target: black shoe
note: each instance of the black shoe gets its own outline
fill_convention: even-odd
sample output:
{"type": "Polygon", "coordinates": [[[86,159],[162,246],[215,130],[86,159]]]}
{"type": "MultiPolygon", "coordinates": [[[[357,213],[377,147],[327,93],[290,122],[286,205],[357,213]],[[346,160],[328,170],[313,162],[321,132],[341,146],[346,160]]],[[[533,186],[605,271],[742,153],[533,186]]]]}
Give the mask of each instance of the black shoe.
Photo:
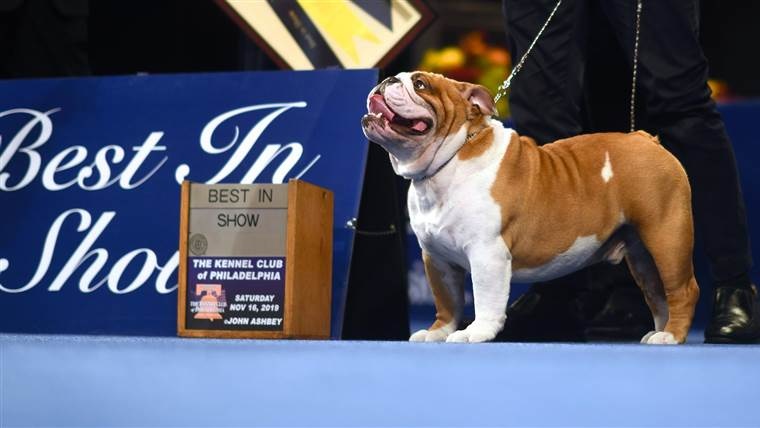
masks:
{"type": "Polygon", "coordinates": [[[749,288],[724,286],[715,289],[712,317],[708,326],[705,331],[705,343],[756,343],[760,341],[760,305],[757,300],[758,294],[757,288],[753,285],[749,288]]]}
{"type": "Polygon", "coordinates": [[[603,309],[589,322],[585,332],[586,337],[590,340],[615,341],[622,341],[639,340],[648,332],[654,330],[653,318],[640,290],[635,285],[618,288],[613,290],[603,309]]]}
{"type": "Polygon", "coordinates": [[[580,342],[584,341],[582,317],[574,297],[575,291],[570,287],[565,287],[561,284],[538,283],[534,285],[508,307],[505,326],[502,332],[496,337],[495,341],[518,342],[580,342]]]}

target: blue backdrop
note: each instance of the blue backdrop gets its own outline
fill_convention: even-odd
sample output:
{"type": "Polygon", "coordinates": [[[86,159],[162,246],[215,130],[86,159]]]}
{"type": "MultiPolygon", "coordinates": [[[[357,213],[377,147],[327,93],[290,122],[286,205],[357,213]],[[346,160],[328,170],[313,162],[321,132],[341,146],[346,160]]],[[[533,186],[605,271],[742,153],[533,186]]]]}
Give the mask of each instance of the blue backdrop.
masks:
{"type": "Polygon", "coordinates": [[[179,201],[179,183],[184,179],[200,182],[279,183],[297,177],[335,191],[335,213],[333,279],[333,336],[339,335],[353,234],[344,224],[357,214],[368,144],[358,123],[365,110],[366,93],[377,83],[376,70],[336,71],[260,72],[0,81],[0,252],[0,332],[97,333],[172,335],[176,333],[176,284],[179,201]]]}

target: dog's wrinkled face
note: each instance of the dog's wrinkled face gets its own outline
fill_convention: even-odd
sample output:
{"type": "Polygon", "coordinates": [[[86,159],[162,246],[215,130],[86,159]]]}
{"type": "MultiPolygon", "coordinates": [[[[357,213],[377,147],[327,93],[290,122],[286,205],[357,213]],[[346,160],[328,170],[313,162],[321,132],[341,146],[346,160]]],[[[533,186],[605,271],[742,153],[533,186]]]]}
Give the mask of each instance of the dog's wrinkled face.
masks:
{"type": "Polygon", "coordinates": [[[415,168],[426,167],[425,162],[430,163],[441,144],[450,136],[461,135],[462,140],[472,126],[480,125],[496,112],[489,92],[481,86],[452,80],[436,74],[424,72],[399,73],[384,80],[369,93],[367,101],[368,114],[363,116],[362,125],[365,136],[371,141],[380,145],[390,153],[394,165],[420,161],[415,168]]]}

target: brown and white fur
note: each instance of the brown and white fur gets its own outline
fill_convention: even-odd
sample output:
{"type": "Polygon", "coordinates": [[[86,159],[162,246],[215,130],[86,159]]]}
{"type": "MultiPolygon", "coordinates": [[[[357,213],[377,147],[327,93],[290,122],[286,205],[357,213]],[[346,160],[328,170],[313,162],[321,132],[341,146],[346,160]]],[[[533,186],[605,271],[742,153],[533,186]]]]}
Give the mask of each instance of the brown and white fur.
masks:
{"type": "Polygon", "coordinates": [[[542,281],[558,277],[600,261],[618,262],[625,259],[653,314],[655,329],[642,338],[641,343],[658,344],[683,343],[689,330],[699,293],[692,266],[693,233],[690,188],[685,171],[674,157],[646,132],[589,134],[561,140],[539,147],[533,140],[505,127],[493,118],[494,103],[486,88],[425,72],[399,73],[376,86],[368,96],[368,114],[361,119],[366,138],[388,150],[395,173],[412,180],[407,201],[411,224],[421,246],[427,276],[431,286],[437,311],[436,319],[428,329],[417,331],[409,339],[415,341],[481,342],[491,340],[503,329],[511,281],[542,281]],[[464,277],[469,270],[472,275],[475,319],[466,329],[456,330],[462,314],[464,277]]]}

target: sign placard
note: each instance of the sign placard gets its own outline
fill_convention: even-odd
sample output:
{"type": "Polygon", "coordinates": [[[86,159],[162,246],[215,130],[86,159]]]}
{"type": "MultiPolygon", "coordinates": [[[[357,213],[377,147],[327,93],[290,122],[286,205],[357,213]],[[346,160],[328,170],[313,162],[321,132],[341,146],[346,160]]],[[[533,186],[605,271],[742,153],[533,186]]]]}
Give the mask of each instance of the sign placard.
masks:
{"type": "Polygon", "coordinates": [[[299,180],[292,180],[287,184],[213,184],[183,182],[180,215],[180,259],[177,327],[179,335],[196,337],[307,338],[328,338],[330,333],[333,194],[327,190],[299,180]]]}
{"type": "Polygon", "coordinates": [[[186,294],[187,298],[179,304],[184,305],[185,321],[185,329],[200,330],[274,330],[281,331],[283,327],[283,319],[285,280],[285,257],[191,257],[187,260],[188,266],[188,281],[186,294]]]}
{"type": "MultiPolygon", "coordinates": [[[[377,83],[377,70],[326,70],[302,72],[246,72],[13,80],[0,81],[0,204],[4,215],[0,227],[0,331],[14,333],[177,335],[177,293],[179,257],[177,242],[180,185],[184,180],[211,185],[225,183],[281,185],[298,178],[334,192],[332,337],[339,337],[354,232],[345,223],[357,215],[368,144],[358,123],[366,110],[366,92],[377,83]]],[[[242,215],[223,219],[229,224],[255,220],[242,215]]],[[[209,239],[207,257],[214,250],[209,239]]],[[[263,211],[258,221],[269,221],[263,211]]],[[[246,257],[272,257],[274,253],[246,257]]]]}

